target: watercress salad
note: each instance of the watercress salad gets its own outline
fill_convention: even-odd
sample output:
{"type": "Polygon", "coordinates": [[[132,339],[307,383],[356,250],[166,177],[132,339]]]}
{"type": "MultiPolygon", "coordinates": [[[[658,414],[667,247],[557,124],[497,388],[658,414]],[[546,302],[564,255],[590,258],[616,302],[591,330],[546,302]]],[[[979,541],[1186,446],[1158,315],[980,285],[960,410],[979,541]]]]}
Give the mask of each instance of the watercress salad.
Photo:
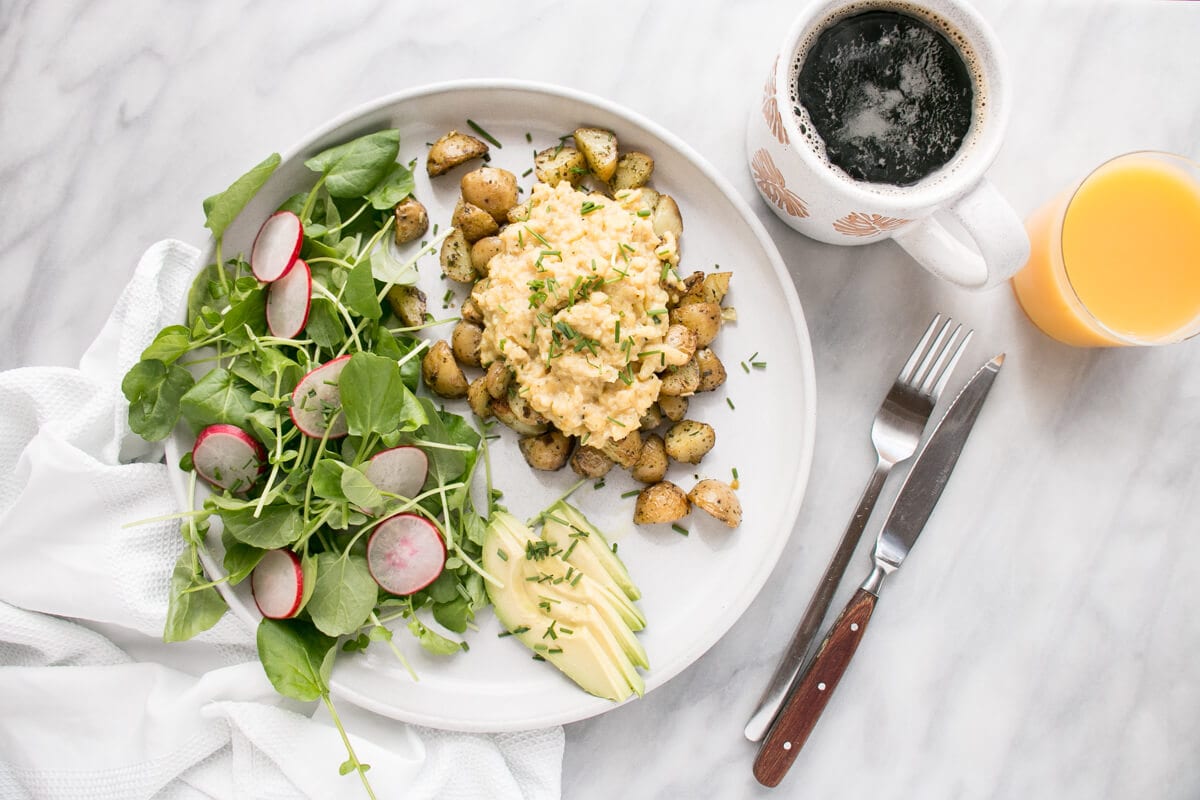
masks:
{"type": "MultiPolygon", "coordinates": [[[[392,628],[403,625],[427,651],[447,655],[468,649],[467,643],[443,636],[428,625],[428,615],[447,630],[462,634],[488,599],[480,556],[486,523],[472,504],[471,489],[484,441],[466,420],[417,395],[421,354],[429,344],[412,334],[427,325],[404,327],[383,302],[392,285],[416,283],[416,260],[439,245],[436,236],[403,261],[391,246],[394,205],[413,192],[412,168],[398,162],[399,131],[382,130],[321,152],[304,163],[316,175],[310,189],[283,202],[283,220],[270,233],[265,225],[250,257],[225,258],[221,244],[226,229],[273,174],[281,159],[275,153],[203,204],[207,226],[215,238],[215,260],[198,274],[187,300],[187,324],[164,327],[123,380],[131,429],[148,440],[164,440],[181,419],[201,437],[179,465],[189,473],[189,510],[179,514],[185,547],[173,570],[164,640],[185,640],[213,626],[228,608],[215,586],[265,572],[261,594],[296,592],[275,619],[263,618],[257,633],[259,658],[277,691],[301,701],[323,699],[341,729],[329,698],[328,680],[336,652],[365,649],[373,641],[384,641],[411,673],[392,628]],[[388,543],[423,526],[438,534],[432,583],[408,594],[390,593],[379,573],[389,568],[388,543]],[[406,446],[421,451],[427,474],[403,495],[368,477],[377,455],[406,446]],[[199,562],[211,523],[219,519],[227,578],[208,580],[199,562]],[[264,268],[273,282],[264,283],[254,258],[274,259],[296,223],[295,263],[264,268]],[[283,336],[270,316],[274,302],[305,304],[303,317],[285,307],[283,336]],[[301,289],[283,289],[291,270],[307,270],[312,289],[304,291],[301,271],[292,276],[301,289]],[[212,492],[197,509],[194,503],[198,478],[212,484],[212,492]],[[369,551],[389,525],[393,531],[378,558],[369,551]],[[316,397],[317,413],[299,406],[316,397]]],[[[370,795],[365,772],[342,731],[349,756],[341,772],[357,771],[370,795]]],[[[495,500],[488,475],[488,506],[495,500]]]]}

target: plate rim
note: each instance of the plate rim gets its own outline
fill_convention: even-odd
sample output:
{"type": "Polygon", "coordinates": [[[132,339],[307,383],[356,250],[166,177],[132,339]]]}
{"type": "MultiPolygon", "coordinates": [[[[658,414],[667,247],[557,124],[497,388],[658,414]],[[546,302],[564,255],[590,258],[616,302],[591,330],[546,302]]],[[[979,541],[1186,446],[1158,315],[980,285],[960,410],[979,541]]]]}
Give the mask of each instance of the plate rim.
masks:
{"type": "MultiPolygon", "coordinates": [[[[671,670],[655,669],[653,686],[647,685],[646,695],[669,682],[697,661],[732,629],[763,589],[793,533],[809,481],[815,446],[817,401],[815,367],[810,333],[796,287],[772,238],[754,210],[733,184],[682,138],[636,111],[600,96],[561,85],[546,82],[502,79],[461,79],[426,84],[382,95],[350,108],[310,130],[281,153],[281,161],[293,160],[312,144],[340,128],[388,107],[440,94],[485,91],[515,91],[576,102],[599,109],[657,137],[697,169],[727,199],[754,236],[770,264],[793,321],[793,331],[800,346],[798,369],[805,392],[802,412],[799,472],[794,476],[782,519],[788,528],[761,557],[758,567],[723,611],[718,625],[707,627],[705,636],[696,638],[671,670]]],[[[432,714],[408,711],[353,689],[338,678],[336,664],[329,685],[332,694],[366,710],[404,722],[460,732],[494,733],[536,729],[589,719],[631,702],[636,698],[615,704],[600,697],[561,712],[519,717],[506,724],[474,724],[432,714]]],[[[230,610],[252,630],[259,623],[252,611],[229,602],[230,610]]],[[[173,435],[165,442],[168,464],[177,463],[181,454],[173,435]]],[[[223,567],[205,551],[201,557],[210,575],[224,575],[223,567]]],[[[171,480],[177,496],[181,494],[181,481],[171,480]]],[[[218,587],[228,604],[229,586],[218,587]]]]}

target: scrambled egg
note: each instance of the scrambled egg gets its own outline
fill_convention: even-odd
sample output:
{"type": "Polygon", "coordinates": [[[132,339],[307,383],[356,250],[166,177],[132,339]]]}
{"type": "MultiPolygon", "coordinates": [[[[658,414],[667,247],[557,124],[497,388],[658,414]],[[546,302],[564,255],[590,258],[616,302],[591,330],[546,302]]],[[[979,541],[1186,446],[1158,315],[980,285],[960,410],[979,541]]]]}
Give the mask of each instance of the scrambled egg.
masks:
{"type": "Polygon", "coordinates": [[[639,190],[621,191],[616,199],[578,191],[565,181],[553,186],[539,183],[532,189],[527,220],[508,225],[500,235],[504,249],[489,261],[488,276],[476,285],[473,295],[485,318],[481,352],[484,364],[502,358],[513,370],[519,391],[532,408],[565,434],[580,437],[593,445],[624,439],[659,395],[660,380],[656,373],[687,362],[683,353],[666,344],[668,289],[680,287],[677,244],[672,234],[656,235],[639,190]]]}

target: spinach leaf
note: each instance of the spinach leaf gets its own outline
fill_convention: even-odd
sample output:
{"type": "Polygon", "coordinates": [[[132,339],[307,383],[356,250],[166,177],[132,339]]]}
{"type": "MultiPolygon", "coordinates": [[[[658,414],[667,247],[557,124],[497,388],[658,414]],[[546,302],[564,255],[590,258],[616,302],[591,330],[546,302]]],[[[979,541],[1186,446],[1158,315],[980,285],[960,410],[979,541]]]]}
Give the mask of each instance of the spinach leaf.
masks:
{"type": "Polygon", "coordinates": [[[184,326],[176,325],[167,327],[160,331],[153,341],[142,353],[141,360],[158,360],[169,365],[191,349],[191,337],[190,330],[184,326]]]}
{"type": "Polygon", "coordinates": [[[444,603],[435,603],[432,608],[433,617],[437,622],[447,629],[460,634],[466,631],[468,621],[473,618],[469,604],[463,597],[457,596],[453,599],[444,603]]]}
{"type": "Polygon", "coordinates": [[[399,163],[393,163],[384,177],[366,196],[375,210],[389,210],[412,193],[415,187],[415,183],[412,172],[405,166],[399,163]]]}
{"type": "Polygon", "coordinates": [[[227,228],[250,200],[266,182],[281,162],[281,157],[277,152],[272,154],[236,180],[224,191],[206,198],[203,202],[203,209],[206,217],[205,226],[211,230],[215,238],[220,239],[227,228]]]}
{"type": "Polygon", "coordinates": [[[307,606],[308,612],[317,628],[331,637],[354,633],[366,623],[374,608],[378,594],[378,586],[371,576],[365,557],[355,554],[338,554],[331,552],[325,552],[316,555],[317,575],[313,592],[307,606]]]}
{"type": "Polygon", "coordinates": [[[367,352],[360,352],[353,355],[343,370],[339,381],[340,397],[350,433],[359,436],[373,433],[385,434],[398,430],[414,430],[425,421],[426,412],[419,402],[403,383],[400,370],[396,362],[367,352]]]}
{"type": "Polygon", "coordinates": [[[348,501],[369,512],[376,512],[384,506],[384,499],[378,488],[358,469],[335,459],[326,458],[319,461],[313,471],[312,482],[313,490],[320,497],[335,501],[348,501]]]}
{"type": "Polygon", "coordinates": [[[362,317],[373,320],[378,320],[382,315],[382,309],[378,297],[378,292],[372,272],[370,259],[364,258],[350,271],[345,287],[343,300],[348,309],[362,317]]]}
{"type": "Polygon", "coordinates": [[[262,409],[251,397],[252,391],[250,387],[224,368],[215,368],[205,375],[180,398],[179,405],[183,416],[197,429],[213,424],[225,423],[244,428],[249,427],[249,417],[262,409]]]}
{"type": "Polygon", "coordinates": [[[165,642],[185,641],[212,627],[223,616],[228,606],[215,587],[194,588],[208,582],[203,573],[195,568],[195,547],[186,547],[177,561],[171,576],[169,600],[163,638],[165,642]]]}
{"type": "MultiPolygon", "coordinates": [[[[421,357],[413,356],[401,365],[401,371],[402,381],[409,390],[415,393],[419,385],[421,373],[421,357]]],[[[420,345],[420,341],[414,337],[402,336],[395,339],[396,344],[401,353],[397,360],[398,361],[409,355],[412,351],[420,345]]],[[[384,335],[391,336],[385,332],[384,335]]]]}
{"type": "Polygon", "coordinates": [[[260,289],[255,289],[242,299],[233,304],[225,314],[222,328],[228,339],[235,344],[246,344],[251,340],[246,331],[247,325],[257,336],[266,333],[267,327],[265,315],[266,293],[260,289]]]}
{"type": "Polygon", "coordinates": [[[259,658],[270,682],[280,694],[306,703],[318,699],[328,692],[328,682],[336,639],[323,635],[308,622],[300,620],[271,620],[263,618],[258,627],[256,641],[259,658]]]}
{"type": "Polygon", "coordinates": [[[177,365],[166,366],[161,360],[138,361],[122,379],[122,392],[129,402],[128,421],[131,430],[149,441],[162,440],[169,434],[179,418],[182,399],[193,386],[194,379],[187,370],[177,365]]]}
{"type": "Polygon", "coordinates": [[[229,585],[236,585],[246,578],[253,570],[266,553],[263,549],[242,543],[234,537],[227,528],[222,531],[221,539],[225,552],[223,559],[223,566],[229,576],[229,585]]]}
{"type": "MultiPolygon", "coordinates": [[[[208,265],[198,273],[191,286],[188,296],[188,324],[193,326],[200,317],[202,309],[208,308],[215,314],[217,309],[224,308],[225,286],[220,279],[220,269],[215,263],[208,265]]],[[[236,273],[238,261],[229,261],[224,268],[227,278],[231,281],[236,273]]]]}
{"type": "Polygon", "coordinates": [[[408,623],[408,628],[418,640],[425,650],[436,655],[448,655],[456,653],[462,649],[462,645],[439,634],[430,629],[414,617],[408,623]]]}
{"type": "Polygon", "coordinates": [[[325,176],[325,188],[332,197],[362,197],[367,195],[388,173],[397,156],[399,149],[399,130],[389,129],[370,134],[324,151],[304,162],[306,167],[325,176]]]}
{"type": "Polygon", "coordinates": [[[235,539],[245,544],[265,550],[278,548],[293,544],[298,540],[303,531],[303,523],[300,510],[286,504],[265,505],[259,518],[254,517],[254,507],[224,511],[221,515],[225,530],[235,539]]]}
{"type": "Polygon", "coordinates": [[[330,350],[336,350],[347,337],[342,323],[332,302],[325,298],[313,298],[310,307],[310,311],[305,330],[307,336],[323,349],[330,350]]]}

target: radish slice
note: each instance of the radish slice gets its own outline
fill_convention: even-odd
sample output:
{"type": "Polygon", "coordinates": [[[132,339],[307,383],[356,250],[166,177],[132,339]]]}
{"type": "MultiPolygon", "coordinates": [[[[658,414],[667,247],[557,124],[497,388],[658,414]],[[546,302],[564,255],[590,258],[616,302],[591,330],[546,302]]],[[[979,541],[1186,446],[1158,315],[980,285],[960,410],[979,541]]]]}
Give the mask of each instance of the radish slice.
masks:
{"type": "Polygon", "coordinates": [[[423,589],[433,582],[442,571],[446,560],[446,551],[444,543],[436,528],[424,518],[413,514],[398,514],[386,520],[376,528],[367,544],[367,561],[373,578],[385,591],[397,595],[408,595],[423,589]]]}
{"type": "Polygon", "coordinates": [[[341,411],[339,382],[340,374],[352,356],[344,355],[320,366],[310,372],[300,380],[292,394],[291,418],[300,431],[311,438],[319,438],[327,435],[331,439],[345,436],[349,430],[345,417],[341,411]]]}
{"type": "Polygon", "coordinates": [[[293,268],[269,286],[266,303],[265,314],[268,327],[272,335],[279,338],[292,339],[300,334],[307,322],[310,310],[312,286],[311,270],[303,260],[297,259],[293,268]]]}
{"type": "Polygon", "coordinates": [[[197,437],[192,453],[193,465],[198,475],[212,485],[238,493],[244,493],[252,486],[265,467],[267,453],[259,442],[239,427],[229,424],[214,424],[203,429],[197,437]]]}
{"type": "Polygon", "coordinates": [[[269,217],[259,230],[253,245],[250,258],[251,269],[257,279],[264,282],[272,282],[282,277],[293,267],[300,251],[303,235],[303,226],[298,216],[290,211],[279,211],[269,217]]]}
{"type": "Polygon", "coordinates": [[[365,470],[366,476],[379,490],[407,498],[411,498],[418,494],[425,482],[428,470],[428,457],[420,448],[413,446],[400,446],[379,452],[371,458],[365,470]]]}
{"type": "Polygon", "coordinates": [[[303,596],[304,579],[301,560],[294,552],[284,549],[277,549],[266,552],[251,574],[251,588],[256,605],[263,616],[272,619],[283,619],[293,617],[299,610],[303,596]]]}

